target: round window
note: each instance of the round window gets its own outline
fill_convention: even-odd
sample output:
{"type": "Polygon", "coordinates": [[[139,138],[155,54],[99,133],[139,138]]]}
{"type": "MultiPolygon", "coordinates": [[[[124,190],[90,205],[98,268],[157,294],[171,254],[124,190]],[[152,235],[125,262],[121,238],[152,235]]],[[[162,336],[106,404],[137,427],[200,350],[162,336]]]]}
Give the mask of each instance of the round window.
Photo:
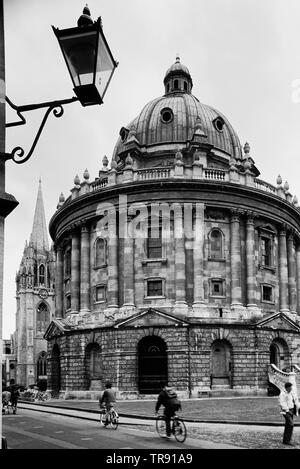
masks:
{"type": "Polygon", "coordinates": [[[220,132],[224,131],[223,130],[224,125],[224,121],[221,117],[217,117],[213,122],[216,129],[220,132]]]}
{"type": "Polygon", "coordinates": [[[161,118],[162,122],[167,123],[171,122],[173,119],[173,113],[171,109],[169,108],[163,108],[161,112],[161,118]]]}

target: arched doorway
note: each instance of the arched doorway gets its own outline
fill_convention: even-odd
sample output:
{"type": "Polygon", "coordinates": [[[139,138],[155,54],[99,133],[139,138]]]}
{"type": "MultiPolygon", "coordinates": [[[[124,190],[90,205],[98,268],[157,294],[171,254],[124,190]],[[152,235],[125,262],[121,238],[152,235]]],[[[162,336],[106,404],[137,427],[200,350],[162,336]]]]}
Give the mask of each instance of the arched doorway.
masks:
{"type": "Polygon", "coordinates": [[[287,370],[290,366],[290,357],[288,347],[285,341],[284,340],[279,338],[274,340],[273,341],[270,346],[270,363],[273,364],[282,371],[287,371],[287,370]]]}
{"type": "Polygon", "coordinates": [[[166,347],[166,343],[159,336],[148,336],[142,339],[141,339],[138,345],[138,388],[140,393],[145,394],[154,394],[158,393],[160,389],[161,381],[168,381],[168,363],[166,347]]]}
{"type": "Polygon", "coordinates": [[[232,368],[231,349],[231,345],[227,341],[223,340],[217,340],[212,344],[211,353],[211,382],[212,386],[214,385],[231,386],[231,374],[232,368]]]}
{"type": "Polygon", "coordinates": [[[87,389],[93,390],[94,389],[102,389],[102,368],[101,349],[98,343],[91,343],[86,347],[85,356],[86,383],[87,389]]]}
{"type": "Polygon", "coordinates": [[[58,396],[61,386],[61,377],[60,356],[60,349],[59,347],[56,343],[53,347],[52,351],[51,368],[52,388],[52,392],[53,396],[58,396]]]}

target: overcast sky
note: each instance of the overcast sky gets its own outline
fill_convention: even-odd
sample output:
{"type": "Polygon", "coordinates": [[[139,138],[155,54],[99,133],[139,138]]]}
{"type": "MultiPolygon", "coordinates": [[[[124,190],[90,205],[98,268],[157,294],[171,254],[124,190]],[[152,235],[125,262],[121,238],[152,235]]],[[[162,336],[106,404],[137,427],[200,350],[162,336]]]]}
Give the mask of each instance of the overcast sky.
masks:
{"type": "MultiPolygon", "coordinates": [[[[42,181],[47,224],[55,211],[60,191],[69,196],[75,174],[81,178],[86,167],[92,180],[98,176],[104,154],[110,159],[121,127],[127,125],[140,111],[146,103],[164,94],[163,77],[179,52],[182,61],[189,69],[194,82],[193,94],[202,102],[213,106],[226,115],[239,135],[242,145],[248,140],[251,147],[251,155],[261,173],[261,178],[275,185],[278,174],[290,183],[290,191],[300,199],[299,163],[300,151],[300,0],[122,0],[89,0],[88,4],[94,20],[101,16],[106,37],[115,58],[119,64],[105,97],[103,105],[83,108],[79,103],[66,105],[61,119],[50,116],[33,156],[26,164],[18,165],[10,161],[6,165],[6,190],[15,196],[20,205],[6,218],[5,241],[3,338],[8,338],[15,329],[15,274],[19,267],[25,242],[31,234],[39,177],[42,181]]],[[[72,84],[51,25],[62,29],[75,26],[85,4],[83,0],[4,0],[6,67],[6,95],[17,105],[68,98],[73,96],[72,84]]],[[[26,112],[27,125],[7,129],[6,152],[19,145],[28,152],[45,111],[26,112]]],[[[7,109],[7,121],[16,117],[7,109]]]]}

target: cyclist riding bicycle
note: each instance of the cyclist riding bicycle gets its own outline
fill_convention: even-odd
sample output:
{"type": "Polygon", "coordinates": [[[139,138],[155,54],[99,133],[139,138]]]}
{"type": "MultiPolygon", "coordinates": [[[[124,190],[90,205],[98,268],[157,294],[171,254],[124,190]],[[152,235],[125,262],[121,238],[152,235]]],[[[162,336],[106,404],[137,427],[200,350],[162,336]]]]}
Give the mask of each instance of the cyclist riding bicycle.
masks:
{"type": "Polygon", "coordinates": [[[114,390],[112,389],[112,385],[110,382],[106,382],[105,389],[100,399],[99,400],[100,410],[101,408],[103,409],[104,407],[106,414],[106,419],[104,424],[105,428],[109,423],[109,412],[112,407],[113,407],[113,403],[116,402],[116,394],[114,390]]]}
{"type": "Polygon", "coordinates": [[[171,419],[175,414],[177,410],[181,409],[181,404],[177,397],[175,390],[171,387],[169,387],[167,383],[163,382],[161,384],[162,389],[158,396],[155,408],[155,413],[158,414],[158,411],[162,404],[164,407],[164,415],[166,423],[166,433],[165,437],[170,439],[171,435],[171,419]]]}

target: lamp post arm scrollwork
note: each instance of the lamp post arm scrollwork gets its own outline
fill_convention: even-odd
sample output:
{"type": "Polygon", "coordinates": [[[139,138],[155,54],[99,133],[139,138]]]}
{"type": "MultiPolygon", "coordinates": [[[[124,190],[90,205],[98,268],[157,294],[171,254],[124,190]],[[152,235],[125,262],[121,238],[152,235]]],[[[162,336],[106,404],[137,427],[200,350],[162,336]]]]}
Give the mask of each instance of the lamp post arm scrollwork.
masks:
{"type": "Polygon", "coordinates": [[[20,117],[20,121],[10,122],[5,124],[6,127],[9,127],[26,124],[26,120],[22,113],[43,108],[48,108],[45,113],[35,138],[31,147],[27,155],[25,153],[22,147],[18,146],[13,149],[10,153],[5,153],[0,155],[6,159],[12,159],[15,163],[20,164],[26,162],[31,156],[35,148],[45,124],[49,115],[52,110],[55,117],[61,117],[64,112],[63,105],[78,101],[78,97],[74,97],[67,99],[62,100],[58,100],[47,102],[18,106],[14,105],[8,97],[6,97],[7,103],[16,111],[18,116],[20,117]]]}

